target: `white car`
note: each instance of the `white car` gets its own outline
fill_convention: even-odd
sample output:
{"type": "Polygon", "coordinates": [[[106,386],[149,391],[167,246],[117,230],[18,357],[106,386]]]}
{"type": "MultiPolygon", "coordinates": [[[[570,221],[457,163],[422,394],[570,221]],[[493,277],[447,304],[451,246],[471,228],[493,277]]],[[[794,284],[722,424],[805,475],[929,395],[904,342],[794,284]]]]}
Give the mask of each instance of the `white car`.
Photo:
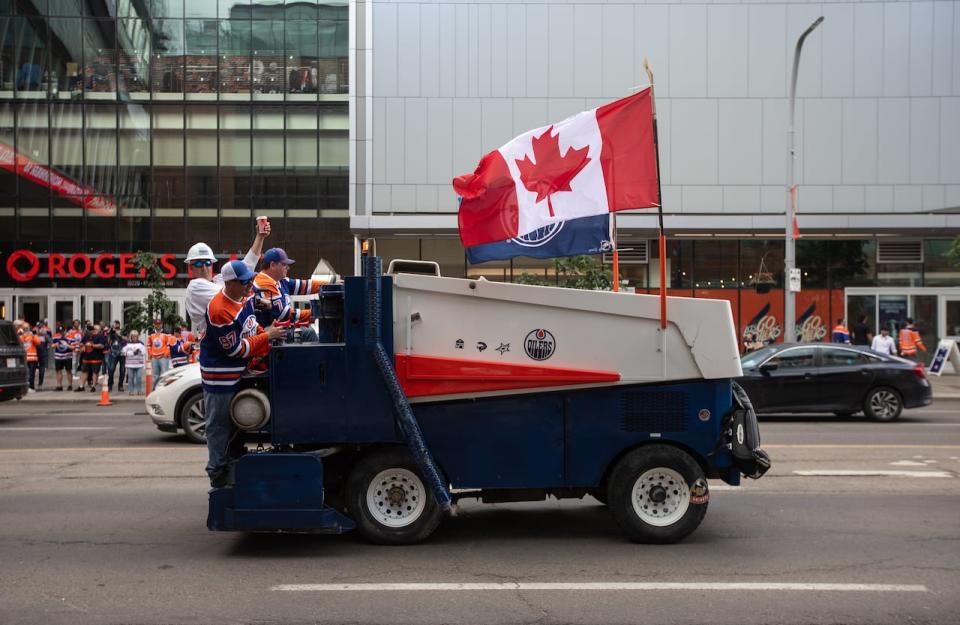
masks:
{"type": "Polygon", "coordinates": [[[195,443],[205,444],[205,418],[203,406],[203,396],[199,364],[194,363],[168,370],[155,382],[154,389],[146,398],[146,410],[151,419],[160,431],[174,433],[182,429],[188,440],[195,443]]]}

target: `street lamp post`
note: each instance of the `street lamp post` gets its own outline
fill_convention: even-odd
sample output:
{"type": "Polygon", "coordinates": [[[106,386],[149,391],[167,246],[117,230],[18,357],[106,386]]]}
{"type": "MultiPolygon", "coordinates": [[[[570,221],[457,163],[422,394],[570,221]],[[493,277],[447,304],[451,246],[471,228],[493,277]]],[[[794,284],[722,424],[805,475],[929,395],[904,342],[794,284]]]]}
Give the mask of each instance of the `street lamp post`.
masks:
{"type": "Polygon", "coordinates": [[[796,192],[794,180],[795,176],[795,102],[797,78],[801,50],[804,42],[808,35],[823,22],[824,17],[820,16],[804,31],[797,41],[794,55],[789,100],[789,120],[788,175],[787,198],[785,214],[785,250],[784,273],[784,291],[785,295],[783,339],[785,343],[791,343],[796,341],[795,325],[796,319],[795,293],[790,287],[790,277],[796,263],[795,256],[795,214],[796,192]]]}

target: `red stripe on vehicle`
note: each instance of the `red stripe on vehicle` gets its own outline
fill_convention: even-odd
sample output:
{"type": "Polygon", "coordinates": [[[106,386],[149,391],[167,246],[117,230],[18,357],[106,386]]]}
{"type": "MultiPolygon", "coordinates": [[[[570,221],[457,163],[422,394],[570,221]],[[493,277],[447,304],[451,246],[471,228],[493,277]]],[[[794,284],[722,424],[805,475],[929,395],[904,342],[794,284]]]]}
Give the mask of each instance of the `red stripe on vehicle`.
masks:
{"type": "Polygon", "coordinates": [[[622,378],[618,372],[548,367],[541,365],[533,365],[477,361],[402,354],[395,357],[398,377],[408,397],[418,397],[491,391],[527,389],[618,381],[622,378]]]}

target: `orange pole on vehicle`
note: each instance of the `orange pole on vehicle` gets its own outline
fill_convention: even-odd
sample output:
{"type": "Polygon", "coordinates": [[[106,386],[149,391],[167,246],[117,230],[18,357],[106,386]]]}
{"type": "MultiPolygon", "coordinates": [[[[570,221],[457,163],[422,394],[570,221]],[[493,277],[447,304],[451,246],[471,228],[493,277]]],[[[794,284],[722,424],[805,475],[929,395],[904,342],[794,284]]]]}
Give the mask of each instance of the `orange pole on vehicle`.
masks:
{"type": "Polygon", "coordinates": [[[101,406],[109,406],[114,404],[111,402],[109,395],[108,383],[106,373],[101,375],[102,381],[100,402],[96,405],[101,406]]]}

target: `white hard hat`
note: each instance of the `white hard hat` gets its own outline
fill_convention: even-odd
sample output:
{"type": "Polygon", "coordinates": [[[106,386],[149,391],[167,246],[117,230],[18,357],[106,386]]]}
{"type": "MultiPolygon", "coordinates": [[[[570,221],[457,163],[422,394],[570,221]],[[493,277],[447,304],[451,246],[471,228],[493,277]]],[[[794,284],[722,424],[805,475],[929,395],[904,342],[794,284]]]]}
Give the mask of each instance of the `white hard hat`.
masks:
{"type": "Polygon", "coordinates": [[[190,247],[185,262],[189,263],[196,260],[205,260],[216,261],[216,258],[213,253],[211,248],[205,243],[199,242],[190,247]]]}

